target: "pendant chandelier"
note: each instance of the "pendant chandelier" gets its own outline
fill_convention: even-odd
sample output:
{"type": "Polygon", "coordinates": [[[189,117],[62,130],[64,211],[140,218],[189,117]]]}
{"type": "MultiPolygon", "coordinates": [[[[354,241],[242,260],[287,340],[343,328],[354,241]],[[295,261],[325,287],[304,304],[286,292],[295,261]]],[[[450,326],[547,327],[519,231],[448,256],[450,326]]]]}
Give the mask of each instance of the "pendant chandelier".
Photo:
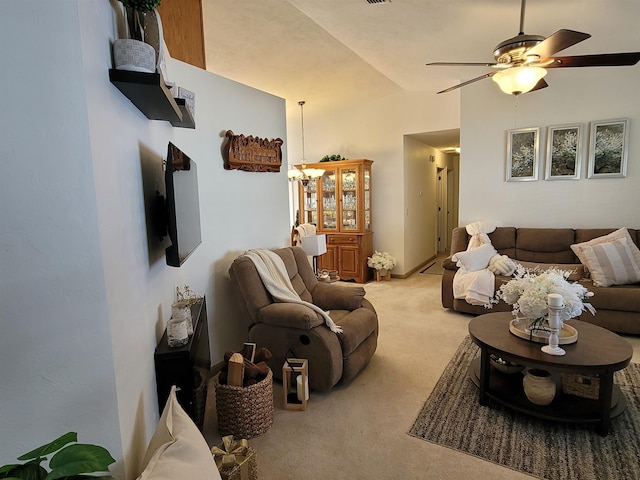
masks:
{"type": "Polygon", "coordinates": [[[303,107],[306,101],[299,101],[298,103],[301,109],[301,121],[302,143],[302,163],[299,165],[295,165],[294,168],[288,170],[288,178],[290,182],[299,181],[306,187],[310,180],[315,180],[324,174],[324,170],[320,169],[308,168],[306,166],[304,136],[304,122],[303,107]]]}

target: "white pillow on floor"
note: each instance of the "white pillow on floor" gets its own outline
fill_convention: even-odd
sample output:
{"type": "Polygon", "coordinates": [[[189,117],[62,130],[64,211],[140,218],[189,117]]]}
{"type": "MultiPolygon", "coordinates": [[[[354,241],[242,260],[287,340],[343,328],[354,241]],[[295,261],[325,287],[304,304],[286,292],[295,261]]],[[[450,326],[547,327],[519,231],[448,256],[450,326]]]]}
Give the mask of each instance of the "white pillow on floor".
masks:
{"type": "Polygon", "coordinates": [[[208,444],[195,424],[178,403],[175,392],[175,386],[173,386],[156,430],[150,441],[143,460],[144,470],[137,480],[174,480],[183,479],[222,480],[208,444]]]}

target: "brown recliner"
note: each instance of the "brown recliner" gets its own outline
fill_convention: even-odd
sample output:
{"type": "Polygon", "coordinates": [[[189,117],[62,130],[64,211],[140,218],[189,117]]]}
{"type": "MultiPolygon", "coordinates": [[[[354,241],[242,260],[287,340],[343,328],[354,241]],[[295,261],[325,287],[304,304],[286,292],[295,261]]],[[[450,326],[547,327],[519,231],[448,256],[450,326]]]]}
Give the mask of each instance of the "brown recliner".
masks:
{"type": "Polygon", "coordinates": [[[369,362],[377,347],[378,321],[376,312],[372,304],[364,298],[365,292],[362,286],[328,284],[317,280],[302,247],[287,247],[274,250],[283,260],[293,287],[302,300],[312,303],[328,312],[333,321],[343,329],[343,333],[334,333],[326,326],[323,317],[307,306],[299,304],[275,302],[265,287],[251,259],[245,256],[237,257],[230,267],[229,273],[248,327],[248,340],[270,350],[273,356],[270,362],[275,377],[281,380],[283,363],[290,349],[299,358],[308,359],[310,389],[318,392],[327,391],[340,381],[347,382],[353,379],[369,362]]]}

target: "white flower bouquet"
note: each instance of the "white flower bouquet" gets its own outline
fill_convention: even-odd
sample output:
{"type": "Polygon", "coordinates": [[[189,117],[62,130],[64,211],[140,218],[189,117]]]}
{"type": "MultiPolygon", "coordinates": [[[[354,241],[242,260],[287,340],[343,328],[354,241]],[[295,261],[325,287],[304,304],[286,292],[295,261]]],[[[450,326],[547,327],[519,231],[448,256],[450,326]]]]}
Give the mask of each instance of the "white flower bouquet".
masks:
{"type": "Polygon", "coordinates": [[[396,265],[396,259],[387,252],[374,251],[374,254],[370,257],[368,257],[367,265],[372,268],[379,270],[385,270],[389,271],[393,269],[396,265]]]}
{"type": "Polygon", "coordinates": [[[506,303],[513,306],[513,314],[517,318],[541,319],[547,315],[547,301],[549,293],[560,294],[564,302],[564,306],[560,313],[560,318],[563,322],[579,315],[586,309],[595,316],[595,308],[589,303],[582,302],[586,298],[592,297],[593,293],[577,282],[572,283],[566,280],[571,272],[552,268],[540,273],[536,270],[527,269],[518,263],[513,279],[500,287],[491,303],[497,303],[501,298],[506,303]]]}

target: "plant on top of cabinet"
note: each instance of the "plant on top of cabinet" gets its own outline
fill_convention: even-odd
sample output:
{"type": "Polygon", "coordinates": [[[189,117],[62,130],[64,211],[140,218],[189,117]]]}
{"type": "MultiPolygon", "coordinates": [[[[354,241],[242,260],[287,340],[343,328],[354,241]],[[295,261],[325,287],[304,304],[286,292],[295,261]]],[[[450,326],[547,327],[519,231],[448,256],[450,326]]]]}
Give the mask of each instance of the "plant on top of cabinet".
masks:
{"type": "Polygon", "coordinates": [[[320,161],[320,162],[337,161],[346,160],[346,158],[338,154],[335,154],[331,155],[325,155],[320,161]]]}
{"type": "Polygon", "coordinates": [[[144,14],[147,12],[153,11],[161,4],[161,0],[119,0],[125,8],[129,32],[129,37],[140,41],[144,41],[144,14]]]}

